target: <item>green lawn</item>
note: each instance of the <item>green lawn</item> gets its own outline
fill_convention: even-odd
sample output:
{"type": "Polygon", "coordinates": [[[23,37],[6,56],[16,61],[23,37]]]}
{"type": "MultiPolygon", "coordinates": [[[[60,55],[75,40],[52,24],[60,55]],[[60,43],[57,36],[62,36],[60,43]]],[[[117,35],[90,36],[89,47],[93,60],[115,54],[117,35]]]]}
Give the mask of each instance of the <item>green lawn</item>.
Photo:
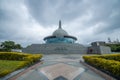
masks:
{"type": "Polygon", "coordinates": [[[16,70],[25,66],[26,62],[27,61],[16,61],[4,60],[0,60],[0,77],[2,77],[8,74],[9,73],[10,73],[16,70]]]}
{"type": "Polygon", "coordinates": [[[31,54],[25,53],[11,52],[0,52],[0,77],[2,77],[14,71],[24,67],[27,66],[25,67],[32,65],[36,62],[41,61],[39,60],[43,57],[42,56],[41,54],[31,54]]]}

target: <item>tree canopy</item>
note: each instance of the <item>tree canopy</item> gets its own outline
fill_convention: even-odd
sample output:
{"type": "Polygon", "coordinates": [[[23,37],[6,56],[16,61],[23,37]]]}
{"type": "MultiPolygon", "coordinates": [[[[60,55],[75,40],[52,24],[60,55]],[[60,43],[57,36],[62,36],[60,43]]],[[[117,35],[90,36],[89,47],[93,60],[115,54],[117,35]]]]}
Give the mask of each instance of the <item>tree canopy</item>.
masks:
{"type": "Polygon", "coordinates": [[[6,41],[2,42],[0,46],[2,47],[3,51],[11,51],[11,49],[22,49],[21,45],[19,44],[17,44],[13,41],[6,41]]]}
{"type": "Polygon", "coordinates": [[[108,44],[106,45],[110,47],[112,52],[120,52],[120,44],[108,44]]]}

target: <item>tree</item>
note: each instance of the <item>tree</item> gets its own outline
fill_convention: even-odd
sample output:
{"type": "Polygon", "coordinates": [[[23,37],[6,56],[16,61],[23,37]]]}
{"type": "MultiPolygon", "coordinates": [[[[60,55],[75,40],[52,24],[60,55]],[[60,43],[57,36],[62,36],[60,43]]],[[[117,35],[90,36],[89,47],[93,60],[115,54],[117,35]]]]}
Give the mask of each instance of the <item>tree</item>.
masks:
{"type": "Polygon", "coordinates": [[[3,49],[3,50],[7,51],[11,51],[11,49],[21,49],[22,48],[20,44],[15,44],[15,42],[13,41],[6,41],[2,42],[1,46],[3,49]]]}
{"type": "Polygon", "coordinates": [[[16,44],[14,48],[15,49],[22,49],[21,45],[20,44],[16,44]]]}
{"type": "Polygon", "coordinates": [[[112,52],[120,52],[120,44],[108,44],[106,45],[110,47],[112,52]]]}

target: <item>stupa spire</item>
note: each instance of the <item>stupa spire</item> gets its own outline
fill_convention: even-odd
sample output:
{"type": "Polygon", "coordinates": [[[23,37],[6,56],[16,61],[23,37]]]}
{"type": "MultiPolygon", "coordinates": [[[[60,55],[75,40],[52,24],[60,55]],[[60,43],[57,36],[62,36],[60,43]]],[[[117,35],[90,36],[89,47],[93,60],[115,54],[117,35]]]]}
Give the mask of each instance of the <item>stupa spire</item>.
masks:
{"type": "Polygon", "coordinates": [[[61,26],[61,20],[59,20],[59,29],[63,28],[61,26]]]}

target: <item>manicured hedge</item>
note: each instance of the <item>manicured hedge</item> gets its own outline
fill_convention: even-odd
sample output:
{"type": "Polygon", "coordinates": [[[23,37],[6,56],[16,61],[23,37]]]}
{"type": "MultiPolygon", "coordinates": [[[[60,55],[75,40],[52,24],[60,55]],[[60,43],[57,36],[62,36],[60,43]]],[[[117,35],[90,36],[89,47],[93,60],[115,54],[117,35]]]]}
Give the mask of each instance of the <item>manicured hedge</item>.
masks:
{"type": "Polygon", "coordinates": [[[29,54],[25,53],[11,52],[0,52],[0,77],[2,77],[9,73],[13,72],[14,71],[23,67],[28,66],[38,61],[42,58],[42,55],[40,54],[29,54]]]}
{"type": "Polygon", "coordinates": [[[110,54],[98,55],[91,55],[91,57],[103,58],[106,59],[111,60],[120,61],[120,53],[116,54],[110,54]]]}
{"type": "Polygon", "coordinates": [[[29,64],[31,64],[38,61],[42,58],[42,55],[38,54],[34,54],[34,55],[29,54],[28,56],[24,57],[24,61],[27,61],[31,63],[29,64]]]}
{"type": "Polygon", "coordinates": [[[108,54],[100,56],[101,58],[110,59],[108,60],[113,60],[120,61],[120,54],[108,54]]]}
{"type": "Polygon", "coordinates": [[[41,59],[42,57],[42,55],[40,54],[29,54],[25,53],[11,52],[0,52],[0,60],[9,60],[22,61],[26,61],[35,62],[41,59]]]}
{"type": "MultiPolygon", "coordinates": [[[[111,56],[110,56],[110,59],[108,59],[108,54],[106,59],[106,56],[104,57],[104,56],[83,56],[83,58],[85,60],[85,62],[87,62],[89,64],[93,66],[104,70],[110,72],[112,74],[116,76],[120,76],[120,61],[117,61],[119,59],[115,58],[115,60],[110,60],[110,59],[114,59],[114,58],[111,58],[111,56]]],[[[115,57],[113,56],[113,57],[115,57]]]]}
{"type": "Polygon", "coordinates": [[[24,60],[24,57],[27,57],[27,55],[22,53],[14,52],[0,52],[0,60],[24,60]]]}

